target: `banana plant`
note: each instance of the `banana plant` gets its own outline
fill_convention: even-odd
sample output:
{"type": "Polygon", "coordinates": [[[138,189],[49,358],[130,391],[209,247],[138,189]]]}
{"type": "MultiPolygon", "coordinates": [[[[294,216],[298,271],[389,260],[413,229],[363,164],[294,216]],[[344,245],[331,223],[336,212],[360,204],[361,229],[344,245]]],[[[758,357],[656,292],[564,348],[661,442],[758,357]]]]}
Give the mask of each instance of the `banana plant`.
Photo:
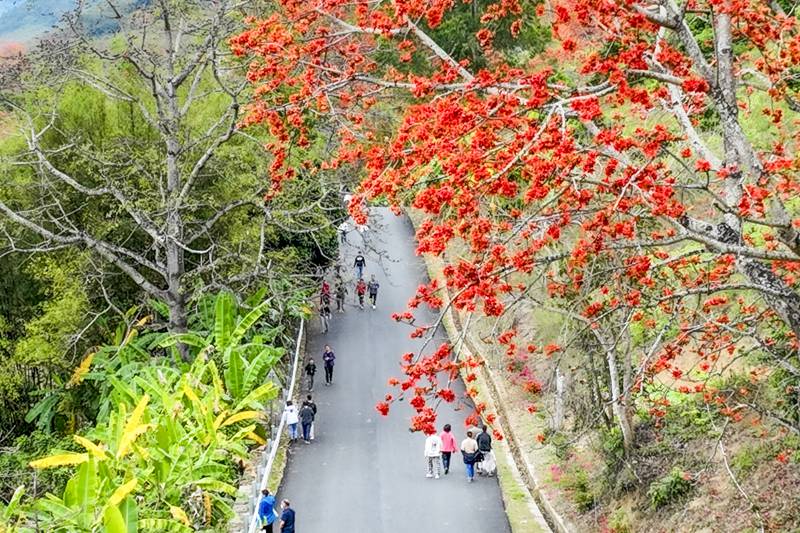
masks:
{"type": "Polygon", "coordinates": [[[257,331],[257,326],[262,317],[270,310],[271,300],[263,301],[242,315],[234,297],[227,293],[221,293],[216,296],[214,308],[214,320],[210,332],[205,336],[195,332],[170,335],[159,343],[163,347],[170,347],[180,343],[194,348],[198,353],[213,354],[213,359],[220,362],[224,369],[223,376],[226,390],[232,399],[240,401],[266,381],[267,374],[281,359],[285,353],[284,349],[271,345],[282,330],[281,326],[274,327],[261,331],[257,331]]]}
{"type": "Polygon", "coordinates": [[[246,458],[249,444],[264,441],[258,436],[256,422],[262,415],[264,401],[274,397],[277,391],[271,383],[261,384],[241,398],[230,396],[215,363],[202,351],[186,373],[165,365],[149,367],[128,382],[113,381],[115,407],[105,422],[97,425],[87,436],[74,436],[84,452],[58,452],[30,464],[34,469],[73,465],[76,470],[61,496],[50,494],[36,501],[31,511],[33,517],[54,531],[105,531],[111,533],[134,533],[138,531],[187,531],[226,523],[233,514],[231,504],[237,488],[232,484],[236,480],[235,458],[246,458]],[[129,405],[135,406],[129,413],[129,405]]]}

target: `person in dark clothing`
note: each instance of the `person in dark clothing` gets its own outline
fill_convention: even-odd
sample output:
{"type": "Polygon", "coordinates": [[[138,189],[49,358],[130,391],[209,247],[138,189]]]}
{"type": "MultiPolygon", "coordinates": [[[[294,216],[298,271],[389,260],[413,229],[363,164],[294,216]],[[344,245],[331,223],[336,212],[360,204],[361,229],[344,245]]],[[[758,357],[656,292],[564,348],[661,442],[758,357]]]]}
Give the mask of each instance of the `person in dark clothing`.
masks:
{"type": "Polygon", "coordinates": [[[337,312],[341,313],[344,312],[344,307],[345,297],[347,293],[346,287],[343,283],[339,282],[336,287],[335,292],[337,312]]]}
{"type": "Polygon", "coordinates": [[[333,372],[335,359],[335,355],[333,351],[329,345],[326,345],[323,354],[323,358],[325,371],[325,375],[326,385],[332,384],[333,376],[333,372]]]}
{"type": "Polygon", "coordinates": [[[305,366],[304,371],[307,377],[307,386],[309,392],[313,391],[314,379],[315,374],[317,369],[315,362],[312,357],[305,366]]]}
{"type": "Polygon", "coordinates": [[[373,309],[377,308],[376,307],[376,302],[379,286],[379,284],[373,275],[370,280],[367,286],[369,294],[369,298],[373,309]]]}
{"type": "Polygon", "coordinates": [[[354,266],[356,269],[357,274],[357,278],[363,278],[363,271],[365,267],[366,262],[364,257],[360,251],[356,256],[354,260],[354,266]]]}
{"type": "Polygon", "coordinates": [[[476,440],[478,444],[478,449],[482,452],[491,452],[492,448],[491,444],[492,440],[491,436],[486,429],[488,429],[486,425],[482,425],[482,432],[477,436],[476,440]]]}
{"type": "Polygon", "coordinates": [[[306,444],[310,444],[310,436],[311,426],[314,420],[314,411],[311,406],[304,402],[300,410],[299,414],[299,418],[301,423],[302,429],[303,439],[306,444]]]}
{"type": "MultiPolygon", "coordinates": [[[[303,403],[303,407],[307,405],[312,408],[314,413],[314,417],[316,417],[317,411],[317,406],[313,400],[311,395],[309,393],[303,403]]],[[[310,440],[314,441],[314,423],[313,421],[310,430],[310,440]]]]}
{"type": "Polygon", "coordinates": [[[275,501],[275,497],[271,495],[269,489],[264,489],[262,492],[262,498],[259,503],[258,513],[259,519],[259,523],[262,527],[262,531],[268,533],[273,533],[273,524],[277,518],[277,515],[274,509],[275,501]]]}
{"type": "Polygon", "coordinates": [[[496,470],[496,463],[492,449],[492,438],[488,431],[487,425],[482,425],[482,432],[478,435],[476,439],[478,446],[478,450],[481,452],[482,460],[476,464],[476,468],[479,474],[488,475],[493,475],[496,470]]]}
{"type": "Polygon", "coordinates": [[[290,503],[288,499],[283,499],[281,503],[282,512],[280,519],[280,533],[295,533],[295,511],[290,507],[290,503]]]}
{"type": "Polygon", "coordinates": [[[317,406],[313,400],[311,394],[307,395],[306,400],[304,400],[302,405],[305,406],[307,405],[312,408],[314,415],[318,414],[317,413],[317,406]]]}

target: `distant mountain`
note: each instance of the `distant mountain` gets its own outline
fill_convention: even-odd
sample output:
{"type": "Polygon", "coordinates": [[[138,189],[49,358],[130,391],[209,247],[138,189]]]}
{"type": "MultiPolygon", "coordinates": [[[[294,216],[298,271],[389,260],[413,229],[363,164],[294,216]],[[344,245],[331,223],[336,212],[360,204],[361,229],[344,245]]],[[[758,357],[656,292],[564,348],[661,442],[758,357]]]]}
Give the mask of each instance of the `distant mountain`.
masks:
{"type": "MultiPolygon", "coordinates": [[[[7,46],[11,43],[29,44],[37,38],[54,27],[60,20],[62,15],[76,6],[76,0],[0,0],[0,50],[3,44],[7,46]]],[[[105,16],[108,12],[108,8],[103,0],[88,1],[89,7],[85,9],[85,23],[92,33],[97,35],[115,31],[117,27],[114,21],[105,16]]],[[[129,11],[147,4],[149,0],[117,0],[117,4],[122,10],[129,11]]]]}

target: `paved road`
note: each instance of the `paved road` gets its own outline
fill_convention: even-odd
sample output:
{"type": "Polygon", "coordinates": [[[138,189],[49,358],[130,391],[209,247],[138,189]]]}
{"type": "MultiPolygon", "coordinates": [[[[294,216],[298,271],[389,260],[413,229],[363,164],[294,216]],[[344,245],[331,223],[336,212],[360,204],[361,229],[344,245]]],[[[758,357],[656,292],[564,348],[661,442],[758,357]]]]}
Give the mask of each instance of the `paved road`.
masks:
{"type": "MultiPolygon", "coordinates": [[[[381,417],[373,406],[387,393],[387,377],[399,375],[399,356],[420,346],[419,342],[408,338],[410,327],[393,322],[390,313],[405,310],[405,304],[416,288],[427,276],[421,260],[414,255],[413,232],[407,219],[393,216],[388,210],[380,209],[375,214],[379,220],[369,231],[374,250],[367,253],[366,279],[374,273],[381,285],[377,310],[353,307],[353,290],[349,293],[347,312],[334,315],[330,331],[326,336],[315,332],[310,335],[308,348],[319,366],[318,381],[324,382],[320,353],[327,342],[337,354],[333,386],[315,385],[314,398],[319,407],[315,440],[310,446],[299,442],[294,445],[278,497],[290,499],[297,513],[298,532],[303,533],[423,533],[441,531],[452,533],[505,533],[510,531],[496,478],[477,478],[473,484],[467,483],[460,454],[454,455],[450,474],[438,480],[425,478],[424,435],[407,431],[411,409],[404,403],[395,403],[388,418],[381,417]],[[376,252],[386,254],[380,261],[376,252]]],[[[440,410],[439,423],[452,423],[459,443],[464,434],[463,420],[469,413],[468,409],[453,411],[449,406],[440,410]]],[[[343,248],[343,274],[353,278],[352,259],[362,240],[354,231],[348,239],[355,244],[343,248]]]]}

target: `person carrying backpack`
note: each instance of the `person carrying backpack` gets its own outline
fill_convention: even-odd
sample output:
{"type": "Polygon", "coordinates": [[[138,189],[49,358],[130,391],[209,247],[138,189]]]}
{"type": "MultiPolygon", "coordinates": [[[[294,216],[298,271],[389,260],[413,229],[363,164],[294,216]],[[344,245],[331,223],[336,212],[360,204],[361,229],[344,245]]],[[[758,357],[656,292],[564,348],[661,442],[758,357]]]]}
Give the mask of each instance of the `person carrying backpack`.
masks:
{"type": "Polygon", "coordinates": [[[356,293],[358,297],[359,305],[360,309],[364,310],[364,298],[367,288],[366,284],[362,278],[360,278],[357,283],[356,288],[356,293]]]}

